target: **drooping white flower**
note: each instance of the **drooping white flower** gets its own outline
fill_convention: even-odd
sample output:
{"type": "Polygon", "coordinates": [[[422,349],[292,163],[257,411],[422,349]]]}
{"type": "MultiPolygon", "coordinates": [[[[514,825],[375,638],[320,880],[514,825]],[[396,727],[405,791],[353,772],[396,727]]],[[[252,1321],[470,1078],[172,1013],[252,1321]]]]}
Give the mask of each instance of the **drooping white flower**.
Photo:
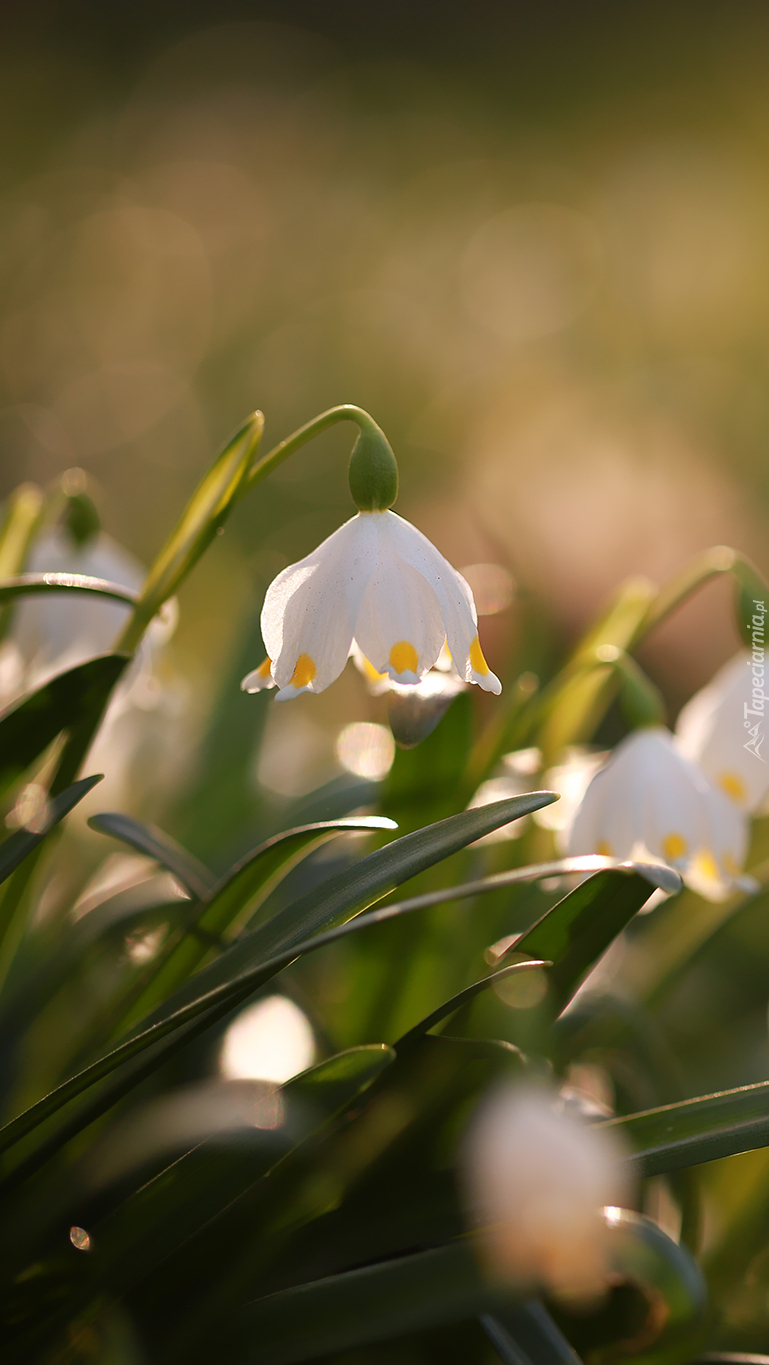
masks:
{"type": "Polygon", "coordinates": [[[477,615],[469,585],[419,530],[390,510],[357,513],[306,558],[282,571],[267,590],[260,623],[268,658],[240,684],[247,692],[278,685],[278,700],[288,700],[306,691],[321,692],[339,676],[355,644],[376,673],[387,675],[396,685],[415,686],[433,666],[446,644],[455,670],[462,681],[478,683],[484,690],[499,693],[502,686],[485,661],[478,638],[477,615]]]}
{"type": "Polygon", "coordinates": [[[615,749],[604,766],[594,775],[577,809],[566,840],[569,855],[596,853],[621,859],[638,858],[666,863],[678,870],[691,887],[711,899],[721,899],[731,891],[739,878],[747,847],[747,821],[737,807],[711,784],[705,774],[679,751],[670,732],[663,727],[644,727],[627,736],[615,749]]]}
{"type": "Polygon", "coordinates": [[[605,1206],[622,1204],[629,1192],[630,1173],[624,1150],[616,1136],[565,1113],[556,1096],[544,1090],[512,1085],[493,1094],[476,1115],[468,1136],[465,1155],[468,1190],[482,1227],[481,1235],[489,1270],[495,1277],[528,1291],[544,1288],[563,1299],[593,1298],[605,1289],[610,1269],[610,1237],[602,1212],[605,1206]]]}
{"type": "Polygon", "coordinates": [[[751,653],[746,650],[740,652],[718,671],[710,682],[693,696],[681,711],[676,726],[677,743],[681,752],[699,765],[713,783],[743,810],[752,813],[761,808],[769,792],[769,740],[762,746],[760,732],[764,728],[763,711],[754,711],[755,704],[752,692],[755,683],[751,653]],[[757,725],[759,730],[758,745],[752,732],[757,725]]]}

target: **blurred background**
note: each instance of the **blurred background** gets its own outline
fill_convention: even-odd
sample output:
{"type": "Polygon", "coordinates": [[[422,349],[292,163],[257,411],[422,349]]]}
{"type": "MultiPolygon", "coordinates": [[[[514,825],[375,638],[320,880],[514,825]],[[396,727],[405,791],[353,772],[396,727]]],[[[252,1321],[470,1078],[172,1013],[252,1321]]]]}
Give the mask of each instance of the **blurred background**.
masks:
{"type": "MultiPolygon", "coordinates": [[[[45,485],[72,464],[93,481],[108,533],[148,563],[216,449],[254,406],[266,413],[268,446],[324,408],[346,400],[367,407],[388,433],[402,465],[401,513],[417,522],[457,566],[500,566],[468,572],[489,615],[481,630],[492,668],[509,680],[520,667],[552,668],[552,640],[572,640],[624,575],[667,576],[699,548],[727,541],[767,565],[769,393],[769,13],[760,4],[354,4],[350,3],[7,4],[0,19],[0,104],[4,151],[0,179],[0,493],[29,478],[45,485]]],[[[263,702],[238,696],[238,677],[259,662],[258,615],[265,584],[351,514],[345,471],[352,430],[339,427],[287,463],[244,506],[184,591],[174,650],[190,726],[215,702],[244,754],[263,702]]],[[[343,724],[382,718],[351,668],[328,694],[269,711],[267,742],[249,782],[294,798],[334,772],[333,738],[343,724]]],[[[722,588],[712,587],[651,641],[643,660],[676,709],[736,647],[722,588]]]]}

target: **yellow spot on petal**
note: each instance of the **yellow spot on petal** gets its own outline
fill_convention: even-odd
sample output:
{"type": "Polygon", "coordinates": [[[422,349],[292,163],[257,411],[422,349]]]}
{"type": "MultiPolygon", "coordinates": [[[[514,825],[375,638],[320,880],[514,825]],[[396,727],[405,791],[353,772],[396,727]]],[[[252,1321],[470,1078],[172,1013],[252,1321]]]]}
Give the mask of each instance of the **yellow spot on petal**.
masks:
{"type": "Polygon", "coordinates": [[[292,676],[289,684],[297,689],[308,686],[316,676],[316,666],[313,660],[309,655],[302,653],[298,659],[292,676]]]}
{"type": "Polygon", "coordinates": [[[742,803],[746,801],[747,797],[747,792],[745,784],[741,777],[737,774],[731,771],[726,771],[718,774],[718,784],[725,794],[737,802],[742,803]]]}
{"type": "Polygon", "coordinates": [[[664,855],[668,860],[673,861],[678,860],[686,856],[688,846],[686,841],[683,836],[676,832],[672,832],[665,837],[662,842],[662,848],[664,855]]]}
{"type": "Polygon", "coordinates": [[[369,682],[374,683],[381,682],[387,675],[378,672],[371,662],[363,654],[358,654],[357,658],[360,660],[360,665],[364,675],[369,682]]]}
{"type": "Polygon", "coordinates": [[[694,871],[701,878],[714,883],[718,883],[722,881],[722,877],[716,860],[713,854],[710,850],[705,849],[699,852],[694,861],[694,871]]]}
{"type": "Polygon", "coordinates": [[[611,847],[607,841],[599,841],[596,847],[595,851],[597,855],[609,858],[612,857],[612,852],[611,847]]]}
{"type": "Polygon", "coordinates": [[[259,677],[265,678],[269,676],[271,671],[271,659],[267,656],[256,671],[259,677]]]}
{"type": "Polygon", "coordinates": [[[477,635],[470,646],[469,657],[471,666],[474,672],[483,675],[488,674],[490,670],[482,651],[478,637],[477,635]]]}
{"type": "Polygon", "coordinates": [[[390,652],[389,659],[390,664],[397,673],[411,672],[416,674],[418,667],[418,653],[412,644],[406,641],[400,641],[393,645],[390,652]]]}

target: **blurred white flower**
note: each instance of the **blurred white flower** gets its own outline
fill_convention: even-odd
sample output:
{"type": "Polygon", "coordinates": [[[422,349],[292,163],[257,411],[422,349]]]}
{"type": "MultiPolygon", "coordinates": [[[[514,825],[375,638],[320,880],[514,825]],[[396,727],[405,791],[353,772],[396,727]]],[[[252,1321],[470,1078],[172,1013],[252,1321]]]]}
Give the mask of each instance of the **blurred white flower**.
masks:
{"type": "Polygon", "coordinates": [[[594,775],[577,809],[566,839],[569,855],[596,854],[622,859],[633,858],[662,862],[676,868],[691,887],[713,901],[727,896],[739,881],[747,846],[748,831],[745,817],[676,746],[673,736],[661,726],[637,729],[619,744],[603,767],[594,775]]]}
{"type": "Polygon", "coordinates": [[[751,653],[744,649],[718,671],[710,682],[693,696],[680,713],[676,726],[677,745],[683,754],[698,764],[712,782],[744,811],[754,813],[762,806],[769,792],[769,750],[765,756],[745,747],[754,719],[745,717],[745,709],[753,707],[752,690],[754,684],[751,653]]]}
{"type": "Polygon", "coordinates": [[[482,1105],[471,1126],[465,1150],[467,1188],[482,1226],[482,1242],[491,1274],[524,1290],[545,1289],[558,1297],[568,1299],[593,1298],[605,1290],[609,1273],[609,1237],[602,1213],[604,1206],[621,1204],[629,1197],[630,1173],[624,1149],[615,1135],[589,1125],[564,1112],[556,1094],[520,1084],[497,1091],[482,1105]]]}
{"type": "Polygon", "coordinates": [[[560,832],[569,827],[591,780],[608,756],[605,752],[592,752],[574,745],[566,754],[564,763],[551,768],[544,774],[542,785],[544,789],[558,792],[560,799],[550,806],[534,813],[535,822],[545,828],[560,832]]]}
{"type": "MultiPolygon", "coordinates": [[[[50,593],[19,599],[10,635],[23,657],[36,672],[58,672],[109,651],[128,616],[130,606],[102,598],[76,594],[50,593]]],[[[46,532],[34,544],[24,569],[31,573],[64,572],[102,578],[134,591],[141,587],[146,572],[137,560],[102,531],[79,546],[63,528],[46,532]]]]}
{"type": "Polygon", "coordinates": [[[414,686],[433,668],[445,644],[460,678],[497,694],[502,684],[489,669],[479,644],[475,604],[468,584],[419,530],[390,510],[357,513],[306,558],[282,571],[268,588],[260,622],[268,658],[241,682],[247,692],[278,685],[278,700],[288,700],[306,691],[321,692],[339,676],[355,643],[376,674],[383,674],[399,685],[414,686]]]}

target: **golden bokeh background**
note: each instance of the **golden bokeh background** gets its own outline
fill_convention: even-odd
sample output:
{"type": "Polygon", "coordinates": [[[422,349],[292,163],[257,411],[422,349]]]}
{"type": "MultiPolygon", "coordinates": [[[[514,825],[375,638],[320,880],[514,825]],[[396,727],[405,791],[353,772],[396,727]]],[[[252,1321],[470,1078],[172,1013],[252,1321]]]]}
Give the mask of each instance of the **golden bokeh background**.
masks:
{"type": "MultiPolygon", "coordinates": [[[[6,155],[0,190],[0,446],[4,492],[24,478],[46,483],[74,463],[95,481],[108,531],[147,563],[216,448],[250,409],[262,407],[271,443],[324,408],[346,400],[367,407],[388,432],[402,464],[401,512],[417,521],[456,564],[501,563],[518,585],[513,605],[486,623],[489,662],[504,676],[532,661],[515,657],[522,613],[541,626],[539,650],[545,661],[581,628],[625,574],[665,577],[702,547],[727,541],[766,567],[769,411],[769,19],[763,6],[717,5],[367,6],[248,3],[109,7],[51,4],[5,10],[0,80],[6,155]]],[[[327,535],[351,510],[344,472],[351,431],[338,428],[289,461],[245,506],[184,591],[176,658],[202,702],[220,688],[272,574],[327,535]]],[[[643,659],[676,708],[735,646],[722,589],[713,587],[656,636],[643,659]]],[[[306,737],[374,714],[355,676],[327,694],[298,701],[291,730],[306,737]]]]}

